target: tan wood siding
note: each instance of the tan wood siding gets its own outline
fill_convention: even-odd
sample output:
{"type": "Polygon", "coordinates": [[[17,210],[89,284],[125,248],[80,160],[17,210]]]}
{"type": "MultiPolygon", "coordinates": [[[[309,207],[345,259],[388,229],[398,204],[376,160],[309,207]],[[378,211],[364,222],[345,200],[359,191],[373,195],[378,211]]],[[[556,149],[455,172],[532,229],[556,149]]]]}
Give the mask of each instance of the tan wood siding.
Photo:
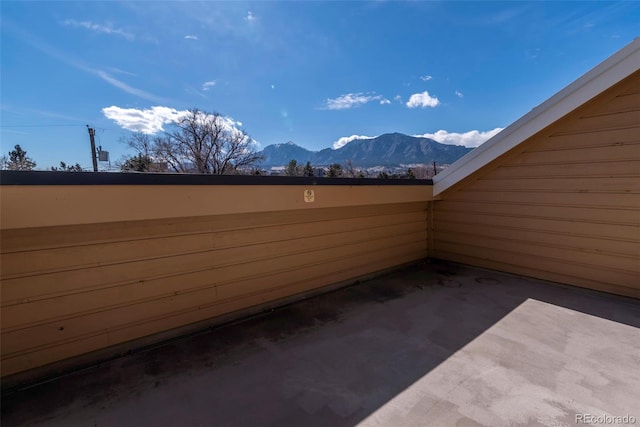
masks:
{"type": "MultiPolygon", "coordinates": [[[[302,189],[253,187],[263,200],[269,191],[282,209],[267,209],[257,213],[247,209],[228,214],[229,206],[217,210],[214,206],[174,209],[182,216],[158,218],[158,212],[148,220],[128,220],[125,207],[101,215],[122,220],[88,224],[84,218],[74,223],[62,214],[63,205],[49,217],[28,227],[14,227],[26,220],[10,217],[19,211],[18,207],[6,208],[9,226],[1,232],[2,375],[6,376],[86,353],[254,306],[267,303],[425,258],[427,254],[427,201],[430,196],[424,188],[396,186],[390,191],[384,187],[377,199],[370,188],[336,187],[319,190],[320,195],[330,194],[334,199],[315,206],[288,201],[279,191],[301,197],[302,189]],[[188,215],[194,211],[208,215],[188,215]]],[[[249,193],[245,186],[235,197],[243,197],[249,193]]],[[[4,195],[22,187],[2,188],[4,195]]],[[[139,191],[120,185],[120,192],[139,191]]],[[[88,202],[65,196],[66,201],[88,202]]],[[[210,196],[215,197],[216,188],[209,188],[210,196]]],[[[53,188],[58,195],[66,189],[53,188]]],[[[76,190],[87,198],[89,192],[76,190]]]]}
{"type": "Polygon", "coordinates": [[[0,186],[2,230],[43,226],[71,225],[191,217],[202,217],[214,215],[273,212],[278,211],[316,209],[330,207],[353,207],[365,205],[398,203],[431,200],[432,187],[424,185],[409,186],[377,185],[356,186],[338,185],[301,186],[295,185],[216,185],[213,191],[213,186],[201,185],[192,186],[178,185],[126,185],[126,192],[121,185],[84,186],[80,185],[34,186],[0,186]],[[306,203],[302,193],[307,190],[314,190],[315,198],[314,203],[306,203]]]}
{"type": "Polygon", "coordinates": [[[521,144],[516,148],[442,194],[440,200],[434,202],[433,252],[435,257],[586,287],[640,297],[640,72],[632,76],[521,144]]]}

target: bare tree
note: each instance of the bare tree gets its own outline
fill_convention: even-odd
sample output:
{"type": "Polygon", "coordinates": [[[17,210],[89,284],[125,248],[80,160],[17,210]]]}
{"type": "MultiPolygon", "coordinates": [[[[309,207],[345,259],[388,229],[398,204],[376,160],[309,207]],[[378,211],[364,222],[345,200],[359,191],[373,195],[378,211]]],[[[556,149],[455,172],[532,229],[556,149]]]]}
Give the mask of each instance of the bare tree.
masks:
{"type": "Polygon", "coordinates": [[[432,177],[433,175],[432,171],[429,170],[427,166],[421,165],[417,165],[419,166],[415,166],[412,170],[414,174],[414,176],[418,179],[427,179],[432,177]]]}
{"type": "Polygon", "coordinates": [[[352,178],[356,176],[355,170],[353,165],[353,161],[351,159],[347,159],[345,162],[345,166],[344,171],[345,176],[350,177],[352,178]]]}
{"type": "Polygon", "coordinates": [[[210,174],[227,174],[234,173],[239,169],[247,169],[258,163],[261,159],[253,147],[253,141],[245,132],[236,128],[231,121],[217,113],[209,113],[196,109],[191,109],[177,122],[173,125],[173,129],[162,136],[150,139],[148,135],[140,134],[135,134],[126,142],[141,155],[150,157],[154,161],[161,164],[165,164],[173,171],[182,173],[191,172],[210,174]]]}
{"type": "Polygon", "coordinates": [[[147,134],[137,132],[130,135],[129,138],[122,138],[121,141],[127,144],[137,152],[137,155],[123,158],[119,163],[120,170],[130,172],[168,172],[168,164],[157,156],[158,144],[147,134]]]}
{"type": "Polygon", "coordinates": [[[152,157],[154,150],[154,144],[152,140],[148,134],[143,133],[139,132],[135,132],[128,137],[130,138],[121,138],[120,141],[125,143],[135,150],[137,151],[137,153],[143,157],[152,157]]]}

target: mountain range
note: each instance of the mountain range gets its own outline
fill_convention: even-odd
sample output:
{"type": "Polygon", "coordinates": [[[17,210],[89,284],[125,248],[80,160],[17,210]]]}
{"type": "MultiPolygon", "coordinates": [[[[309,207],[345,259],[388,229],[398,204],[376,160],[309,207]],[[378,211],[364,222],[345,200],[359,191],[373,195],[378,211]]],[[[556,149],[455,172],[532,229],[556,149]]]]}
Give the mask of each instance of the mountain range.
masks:
{"type": "Polygon", "coordinates": [[[303,165],[308,161],[315,166],[326,166],[336,163],[343,164],[350,159],[355,167],[396,166],[403,164],[429,164],[434,161],[438,164],[450,164],[473,149],[462,146],[442,144],[432,139],[405,135],[400,133],[389,133],[374,138],[362,139],[356,139],[337,149],[328,148],[318,151],[308,150],[292,142],[270,145],[264,148],[259,154],[263,156],[262,167],[269,167],[286,166],[292,159],[303,165]]]}

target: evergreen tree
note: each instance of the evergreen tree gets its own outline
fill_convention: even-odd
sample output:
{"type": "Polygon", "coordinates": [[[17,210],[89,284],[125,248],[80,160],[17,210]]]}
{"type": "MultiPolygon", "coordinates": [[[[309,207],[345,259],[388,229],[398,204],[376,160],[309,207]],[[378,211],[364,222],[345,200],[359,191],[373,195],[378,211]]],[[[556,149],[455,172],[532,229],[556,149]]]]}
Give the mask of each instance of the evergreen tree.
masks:
{"type": "Polygon", "coordinates": [[[332,178],[333,177],[338,177],[342,176],[342,167],[339,163],[335,163],[331,165],[330,166],[328,172],[328,177],[332,178]]]}
{"type": "Polygon", "coordinates": [[[305,167],[304,165],[303,174],[305,176],[310,176],[308,177],[314,176],[314,171],[312,166],[311,165],[310,161],[307,161],[305,167]]]}
{"type": "Polygon", "coordinates": [[[67,165],[65,162],[61,161],[59,167],[51,167],[51,171],[72,172],[82,172],[84,171],[80,164],[78,162],[74,165],[67,165]]]}
{"type": "Polygon", "coordinates": [[[300,176],[302,172],[301,168],[297,165],[297,161],[294,159],[292,159],[287,166],[285,170],[285,174],[288,176],[300,176]]]}
{"type": "Polygon", "coordinates": [[[9,158],[3,157],[2,162],[2,167],[3,169],[19,171],[29,171],[34,169],[37,163],[27,156],[27,152],[22,149],[20,145],[15,145],[14,150],[9,152],[9,158]]]}
{"type": "Polygon", "coordinates": [[[148,155],[139,154],[126,160],[121,166],[121,171],[140,172],[149,172],[152,164],[152,159],[148,155]]]}

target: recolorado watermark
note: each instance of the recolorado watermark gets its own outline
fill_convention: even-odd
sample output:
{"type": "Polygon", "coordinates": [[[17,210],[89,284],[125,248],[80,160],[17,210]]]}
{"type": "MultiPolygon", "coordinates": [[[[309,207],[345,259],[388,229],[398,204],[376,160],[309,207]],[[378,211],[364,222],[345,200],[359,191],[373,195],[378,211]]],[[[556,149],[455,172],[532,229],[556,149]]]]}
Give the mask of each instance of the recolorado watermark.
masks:
{"type": "Polygon", "coordinates": [[[576,414],[575,419],[576,424],[593,425],[616,425],[627,424],[629,425],[636,424],[637,420],[636,416],[628,415],[619,416],[607,415],[597,415],[585,413],[581,414],[576,414]]]}

